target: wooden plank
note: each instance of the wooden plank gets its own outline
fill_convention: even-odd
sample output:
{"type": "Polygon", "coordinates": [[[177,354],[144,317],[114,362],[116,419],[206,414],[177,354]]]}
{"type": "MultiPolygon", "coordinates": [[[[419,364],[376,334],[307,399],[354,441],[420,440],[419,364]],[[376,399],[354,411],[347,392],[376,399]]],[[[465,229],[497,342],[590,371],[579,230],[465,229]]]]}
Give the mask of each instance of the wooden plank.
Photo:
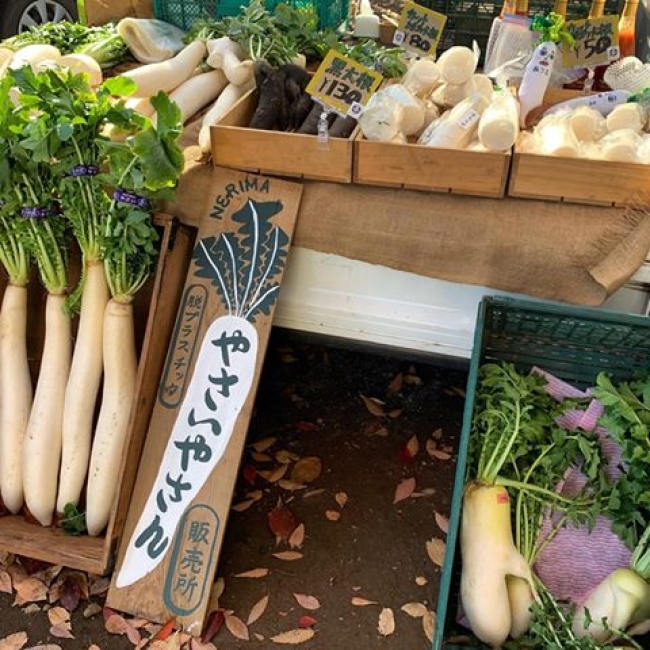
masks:
{"type": "Polygon", "coordinates": [[[302,185],[225,170],[217,170],[212,187],[211,211],[202,216],[196,245],[156,401],[119,552],[118,562],[107,600],[110,607],[160,622],[175,617],[189,633],[200,634],[221,548],[233,492],[272,321],[273,313],[302,192],[302,185]]]}
{"type": "Polygon", "coordinates": [[[253,90],[240,99],[226,115],[211,129],[212,141],[212,157],[215,165],[239,170],[254,171],[262,170],[262,173],[345,183],[352,182],[355,131],[348,139],[330,138],[326,150],[320,147],[316,136],[246,128],[257,104],[257,91],[253,90]]]}
{"type": "Polygon", "coordinates": [[[370,141],[359,135],[356,143],[357,151],[355,159],[354,183],[438,192],[492,197],[496,198],[504,196],[511,156],[507,153],[479,152],[428,147],[415,144],[397,144],[370,141]]]}

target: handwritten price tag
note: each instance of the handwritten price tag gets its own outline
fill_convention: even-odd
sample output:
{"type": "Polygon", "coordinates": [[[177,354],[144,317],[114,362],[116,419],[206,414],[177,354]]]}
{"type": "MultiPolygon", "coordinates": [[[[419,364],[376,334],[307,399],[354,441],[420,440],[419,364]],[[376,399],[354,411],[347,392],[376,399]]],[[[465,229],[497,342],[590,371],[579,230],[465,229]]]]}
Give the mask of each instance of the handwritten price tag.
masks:
{"type": "Polygon", "coordinates": [[[406,49],[414,52],[421,56],[432,54],[436,49],[447,20],[446,16],[409,1],[404,6],[394,37],[393,43],[406,49]]]}
{"type": "Polygon", "coordinates": [[[366,67],[339,53],[334,50],[330,50],[307,86],[306,91],[315,100],[343,115],[349,115],[356,118],[360,115],[362,110],[381,83],[383,79],[382,75],[376,71],[366,67]]]}
{"type": "Polygon", "coordinates": [[[609,63],[620,58],[618,26],[619,16],[611,15],[598,18],[570,21],[566,23],[567,30],[573,35],[575,42],[573,47],[563,45],[563,63],[565,68],[585,68],[609,63]]]}

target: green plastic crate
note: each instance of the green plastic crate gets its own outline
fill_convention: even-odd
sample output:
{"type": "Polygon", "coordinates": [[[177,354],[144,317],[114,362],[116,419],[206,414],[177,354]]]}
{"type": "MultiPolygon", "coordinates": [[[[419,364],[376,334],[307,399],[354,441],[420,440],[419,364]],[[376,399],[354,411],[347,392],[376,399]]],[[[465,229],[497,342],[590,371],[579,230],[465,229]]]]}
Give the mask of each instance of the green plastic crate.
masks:
{"type": "MultiPolygon", "coordinates": [[[[441,650],[448,626],[454,621],[459,590],[460,553],[457,548],[462,499],[466,477],[468,445],[476,392],[479,367],[485,362],[504,361],[514,363],[520,370],[527,370],[536,365],[577,386],[584,388],[594,384],[597,374],[606,370],[617,380],[628,380],[639,370],[650,371],[650,318],[593,309],[573,307],[562,304],[502,298],[485,297],[479,308],[465,402],[463,425],[460,439],[447,540],[447,549],[439,589],[437,609],[437,623],[432,650],[441,650]]],[[[455,646],[445,645],[445,650],[450,650],[455,646]]]]}
{"type": "MultiPolygon", "coordinates": [[[[241,8],[248,5],[248,0],[154,0],[153,7],[155,17],[187,30],[198,20],[204,18],[218,18],[240,14],[241,8]]],[[[320,28],[332,27],[336,28],[348,20],[349,0],[284,0],[288,4],[298,7],[305,6],[315,6],[318,12],[320,28]]],[[[271,12],[283,0],[267,0],[265,4],[271,12]]]]}

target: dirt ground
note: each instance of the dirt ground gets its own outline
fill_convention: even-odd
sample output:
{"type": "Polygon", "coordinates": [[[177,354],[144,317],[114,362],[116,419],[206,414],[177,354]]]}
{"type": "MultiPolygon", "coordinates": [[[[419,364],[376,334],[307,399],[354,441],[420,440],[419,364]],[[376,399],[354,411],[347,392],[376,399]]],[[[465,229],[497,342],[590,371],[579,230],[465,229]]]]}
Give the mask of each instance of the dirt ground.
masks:
{"type": "MultiPolygon", "coordinates": [[[[431,646],[424,630],[423,617],[412,617],[400,609],[407,603],[419,613],[435,609],[440,569],[434,561],[442,543],[455,465],[453,454],[461,426],[465,372],[398,357],[386,357],[308,342],[286,331],[273,331],[234,502],[238,510],[231,513],[217,574],[226,585],[218,605],[245,624],[255,604],[268,595],[268,604],[258,619],[243,630],[232,617],[215,635],[212,642],[220,650],[279,647],[268,639],[302,625],[311,627],[316,635],[300,647],[315,650],[383,649],[424,650],[431,646]],[[292,527],[304,523],[304,540],[293,549],[285,540],[276,546],[277,520],[269,514],[279,503],[293,514],[292,527]],[[391,608],[396,629],[384,639],[377,630],[381,611],[391,608]],[[242,578],[235,575],[256,569],[269,569],[265,577],[242,578]],[[289,467],[283,478],[271,475],[281,459],[289,467]],[[291,561],[273,556],[288,551],[302,556],[291,561]],[[250,635],[249,644],[235,637],[233,633],[250,635]],[[307,485],[297,490],[292,473],[307,485]]],[[[127,637],[106,633],[103,594],[80,600],[69,624],[58,620],[60,603],[37,602],[14,606],[15,595],[0,594],[0,639],[12,633],[27,632],[27,647],[48,643],[69,650],[90,648],[125,650],[135,646],[127,637]]],[[[137,634],[146,639],[158,628],[140,624],[137,634]]],[[[91,591],[103,591],[103,584],[91,581],[91,591]]],[[[0,644],[0,650],[12,650],[18,645],[0,644]]],[[[45,567],[27,566],[29,572],[45,567]]],[[[300,542],[300,531],[291,540],[300,542]]]]}

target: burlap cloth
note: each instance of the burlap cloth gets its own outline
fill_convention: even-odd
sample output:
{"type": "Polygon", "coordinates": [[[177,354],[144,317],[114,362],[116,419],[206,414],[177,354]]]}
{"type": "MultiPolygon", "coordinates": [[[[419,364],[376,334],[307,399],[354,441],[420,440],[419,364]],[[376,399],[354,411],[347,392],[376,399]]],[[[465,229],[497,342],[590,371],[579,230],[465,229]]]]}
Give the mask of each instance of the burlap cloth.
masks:
{"type": "MultiPolygon", "coordinates": [[[[620,209],[507,198],[493,199],[456,196],[363,186],[304,181],[304,190],[293,245],[449,281],[486,286],[491,288],[584,305],[598,305],[627,281],[643,263],[650,249],[650,211],[620,209]]],[[[197,147],[186,148],[187,167],[176,200],[166,209],[184,221],[193,224],[212,206],[207,205],[212,184],[219,183],[219,170],[197,162],[197,147]]],[[[188,140],[196,136],[188,131],[188,140]]]]}

